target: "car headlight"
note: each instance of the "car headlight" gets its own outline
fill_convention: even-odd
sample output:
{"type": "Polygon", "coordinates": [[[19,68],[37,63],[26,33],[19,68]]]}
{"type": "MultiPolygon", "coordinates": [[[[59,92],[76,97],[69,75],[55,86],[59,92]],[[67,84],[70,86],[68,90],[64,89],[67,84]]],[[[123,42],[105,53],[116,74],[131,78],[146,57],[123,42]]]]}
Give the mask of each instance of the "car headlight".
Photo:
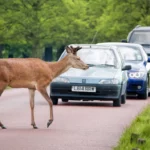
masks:
{"type": "Polygon", "coordinates": [[[69,83],[69,79],[61,77],[58,77],[54,79],[53,82],[60,82],[69,83]]]}
{"type": "Polygon", "coordinates": [[[129,72],[128,74],[129,78],[143,78],[145,74],[145,72],[129,72]]]}
{"type": "Polygon", "coordinates": [[[119,84],[119,80],[117,79],[103,79],[99,81],[99,84],[119,84]]]}

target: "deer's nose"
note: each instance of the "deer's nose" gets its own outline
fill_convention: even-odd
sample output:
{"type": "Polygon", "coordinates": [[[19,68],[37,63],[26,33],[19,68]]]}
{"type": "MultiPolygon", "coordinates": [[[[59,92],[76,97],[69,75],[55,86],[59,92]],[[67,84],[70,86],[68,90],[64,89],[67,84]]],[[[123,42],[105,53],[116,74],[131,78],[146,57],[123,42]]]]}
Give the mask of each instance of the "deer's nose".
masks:
{"type": "Polygon", "coordinates": [[[84,70],[88,69],[89,67],[87,64],[84,68],[84,70]]]}

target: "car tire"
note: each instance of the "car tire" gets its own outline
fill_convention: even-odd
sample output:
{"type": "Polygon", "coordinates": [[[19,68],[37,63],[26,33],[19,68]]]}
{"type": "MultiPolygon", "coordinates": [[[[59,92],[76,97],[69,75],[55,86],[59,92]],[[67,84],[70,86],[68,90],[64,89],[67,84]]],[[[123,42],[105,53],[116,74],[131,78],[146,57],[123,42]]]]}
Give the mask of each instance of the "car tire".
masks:
{"type": "Polygon", "coordinates": [[[147,99],[149,94],[148,86],[148,82],[147,80],[146,87],[143,94],[138,94],[138,98],[141,99],[147,100],[145,99],[147,99]]]}
{"type": "Polygon", "coordinates": [[[68,99],[62,99],[62,102],[68,102],[68,99]]]}
{"type": "Polygon", "coordinates": [[[119,98],[113,101],[113,106],[116,107],[120,107],[121,105],[121,95],[119,98]]]}
{"type": "Polygon", "coordinates": [[[53,105],[57,105],[58,103],[58,98],[52,97],[51,98],[51,99],[53,103],[53,105]]]}
{"type": "Polygon", "coordinates": [[[141,99],[142,99],[146,100],[148,97],[147,93],[144,91],[144,94],[138,94],[138,98],[141,99]]]}
{"type": "Polygon", "coordinates": [[[121,104],[125,104],[126,102],[126,92],[125,94],[121,96],[121,104]]]}

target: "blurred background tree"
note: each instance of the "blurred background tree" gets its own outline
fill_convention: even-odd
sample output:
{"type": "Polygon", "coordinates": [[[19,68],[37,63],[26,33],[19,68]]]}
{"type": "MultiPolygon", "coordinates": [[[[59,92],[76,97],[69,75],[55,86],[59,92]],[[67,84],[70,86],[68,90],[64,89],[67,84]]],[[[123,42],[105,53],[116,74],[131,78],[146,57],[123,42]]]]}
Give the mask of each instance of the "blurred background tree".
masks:
{"type": "Polygon", "coordinates": [[[94,43],[112,41],[119,41],[127,37],[128,32],[134,28],[137,24],[148,26],[150,25],[150,0],[104,0],[48,0],[0,0],[0,57],[38,57],[44,59],[46,58],[56,60],[60,55],[66,45],[74,43],[94,43]],[[55,57],[45,57],[45,55],[49,55],[49,54],[55,57]]]}

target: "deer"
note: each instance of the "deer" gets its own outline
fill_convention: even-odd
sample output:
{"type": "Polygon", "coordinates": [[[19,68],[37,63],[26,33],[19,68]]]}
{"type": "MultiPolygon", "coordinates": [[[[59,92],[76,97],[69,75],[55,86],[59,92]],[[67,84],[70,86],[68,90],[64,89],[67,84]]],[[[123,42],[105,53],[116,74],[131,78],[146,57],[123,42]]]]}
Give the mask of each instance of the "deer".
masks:
{"type": "MultiPolygon", "coordinates": [[[[35,90],[39,91],[46,101],[48,102],[50,111],[50,117],[47,123],[47,129],[53,121],[53,103],[47,92],[46,88],[52,81],[52,80],[72,67],[73,68],[75,68],[85,70],[89,68],[89,66],[82,61],[77,55],[77,51],[83,48],[78,46],[79,47],[66,46],[65,50],[67,52],[66,56],[62,59],[58,61],[52,62],[47,62],[41,59],[37,58],[4,58],[0,59],[0,97],[6,88],[8,86],[12,88],[28,88],[29,92],[29,98],[31,114],[31,125],[34,129],[38,129],[35,122],[34,115],[34,102],[35,90]]],[[[2,129],[6,129],[6,126],[0,121],[0,126],[2,129]]]]}

